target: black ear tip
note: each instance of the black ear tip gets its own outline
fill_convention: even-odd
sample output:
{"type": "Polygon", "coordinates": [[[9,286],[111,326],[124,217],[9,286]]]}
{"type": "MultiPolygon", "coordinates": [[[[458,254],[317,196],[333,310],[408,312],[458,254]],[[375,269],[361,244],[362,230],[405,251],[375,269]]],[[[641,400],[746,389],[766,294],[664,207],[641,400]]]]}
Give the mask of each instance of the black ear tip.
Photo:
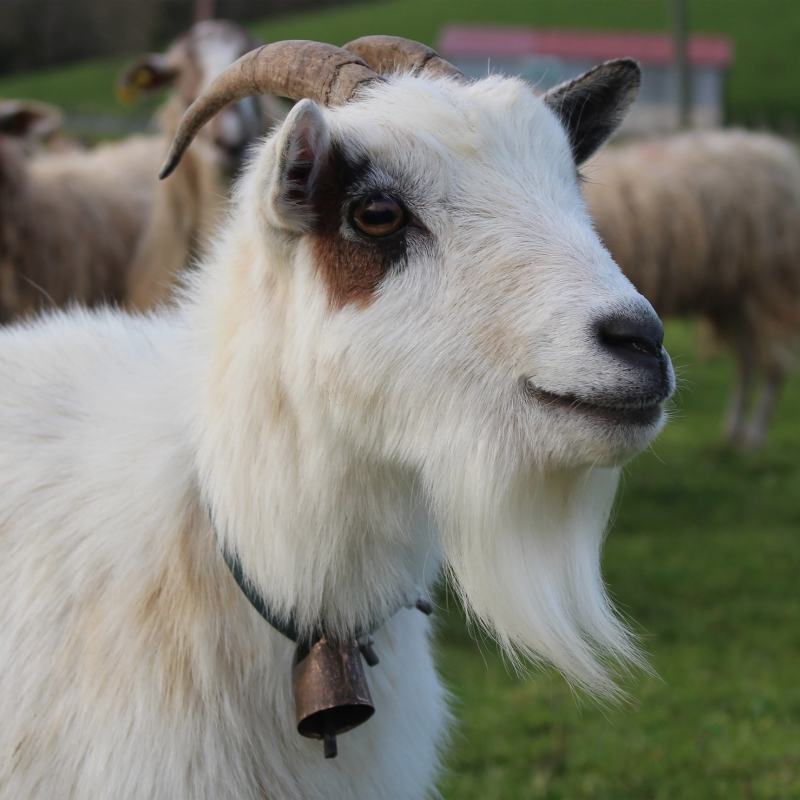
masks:
{"type": "Polygon", "coordinates": [[[639,63],[635,60],[631,58],[623,58],[607,62],[604,66],[608,68],[608,72],[615,74],[620,77],[624,77],[630,82],[634,82],[638,85],[641,81],[642,72],[639,63]]]}
{"type": "Polygon", "coordinates": [[[641,84],[641,68],[633,58],[621,58],[603,63],[583,74],[548,91],[545,96],[545,101],[560,119],[567,131],[573,151],[573,156],[577,164],[583,163],[618,127],[626,113],[637,97],[641,84]]]}

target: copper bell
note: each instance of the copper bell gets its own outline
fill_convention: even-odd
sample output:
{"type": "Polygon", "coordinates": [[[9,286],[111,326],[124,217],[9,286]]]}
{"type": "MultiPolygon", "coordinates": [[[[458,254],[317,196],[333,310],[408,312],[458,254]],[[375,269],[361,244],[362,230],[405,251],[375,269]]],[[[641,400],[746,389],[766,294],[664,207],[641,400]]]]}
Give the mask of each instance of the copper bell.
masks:
{"type": "Polygon", "coordinates": [[[296,704],[297,730],[302,736],[323,740],[325,758],[334,758],[337,753],[336,735],[351,730],[369,719],[375,711],[362,666],[359,645],[355,638],[343,643],[334,642],[324,636],[310,648],[300,643],[295,652],[292,668],[292,686],[296,704]]]}

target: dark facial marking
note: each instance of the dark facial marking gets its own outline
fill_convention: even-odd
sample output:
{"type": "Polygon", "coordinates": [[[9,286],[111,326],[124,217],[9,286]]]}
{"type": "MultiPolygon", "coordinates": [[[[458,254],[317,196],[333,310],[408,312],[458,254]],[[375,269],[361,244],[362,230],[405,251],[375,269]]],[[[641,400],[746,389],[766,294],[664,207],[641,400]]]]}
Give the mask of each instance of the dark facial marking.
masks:
{"type": "MultiPolygon", "coordinates": [[[[355,216],[372,200],[379,199],[397,203],[406,212],[401,203],[377,187],[372,191],[364,192],[363,181],[368,180],[369,166],[365,161],[353,162],[346,157],[341,147],[333,145],[327,165],[315,188],[313,201],[315,221],[311,234],[315,261],[327,288],[331,305],[338,309],[351,302],[362,306],[370,303],[383,278],[391,271],[402,268],[406,261],[408,228],[405,224],[394,230],[387,228],[383,234],[370,235],[368,230],[360,229],[355,216]],[[349,236],[343,233],[343,225],[350,230],[349,236]]],[[[386,223],[388,207],[374,208],[361,217],[367,221],[386,223]]]]}

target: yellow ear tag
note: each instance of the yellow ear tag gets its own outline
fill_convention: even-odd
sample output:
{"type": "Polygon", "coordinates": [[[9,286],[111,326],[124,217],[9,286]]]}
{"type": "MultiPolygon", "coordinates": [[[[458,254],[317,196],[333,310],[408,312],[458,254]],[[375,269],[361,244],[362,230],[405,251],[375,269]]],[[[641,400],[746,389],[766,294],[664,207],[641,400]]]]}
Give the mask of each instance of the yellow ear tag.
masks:
{"type": "Polygon", "coordinates": [[[144,89],[151,88],[154,83],[154,75],[149,68],[141,68],[134,73],[132,80],[132,84],[138,89],[144,89]]]}
{"type": "Polygon", "coordinates": [[[116,90],[117,97],[120,102],[127,105],[132,105],[138,101],[143,91],[152,88],[154,83],[154,75],[150,68],[144,67],[139,67],[132,74],[128,75],[126,80],[118,84],[116,90]]]}
{"type": "Polygon", "coordinates": [[[116,96],[118,101],[124,105],[133,105],[138,101],[140,92],[128,85],[120,84],[116,86],[116,96]]]}

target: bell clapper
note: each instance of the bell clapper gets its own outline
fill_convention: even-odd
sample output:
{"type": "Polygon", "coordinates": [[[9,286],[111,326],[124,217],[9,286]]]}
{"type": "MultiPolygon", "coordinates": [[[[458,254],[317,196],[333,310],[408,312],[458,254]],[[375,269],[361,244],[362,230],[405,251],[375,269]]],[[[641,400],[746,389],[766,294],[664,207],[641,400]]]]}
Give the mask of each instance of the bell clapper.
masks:
{"type": "Polygon", "coordinates": [[[331,710],[324,714],[324,728],[323,732],[324,754],[325,759],[331,759],[336,757],[338,753],[338,749],[336,737],[335,712],[331,710]]]}
{"type": "Polygon", "coordinates": [[[421,612],[427,616],[433,615],[434,607],[430,600],[421,596],[415,601],[415,607],[421,612]]]}

